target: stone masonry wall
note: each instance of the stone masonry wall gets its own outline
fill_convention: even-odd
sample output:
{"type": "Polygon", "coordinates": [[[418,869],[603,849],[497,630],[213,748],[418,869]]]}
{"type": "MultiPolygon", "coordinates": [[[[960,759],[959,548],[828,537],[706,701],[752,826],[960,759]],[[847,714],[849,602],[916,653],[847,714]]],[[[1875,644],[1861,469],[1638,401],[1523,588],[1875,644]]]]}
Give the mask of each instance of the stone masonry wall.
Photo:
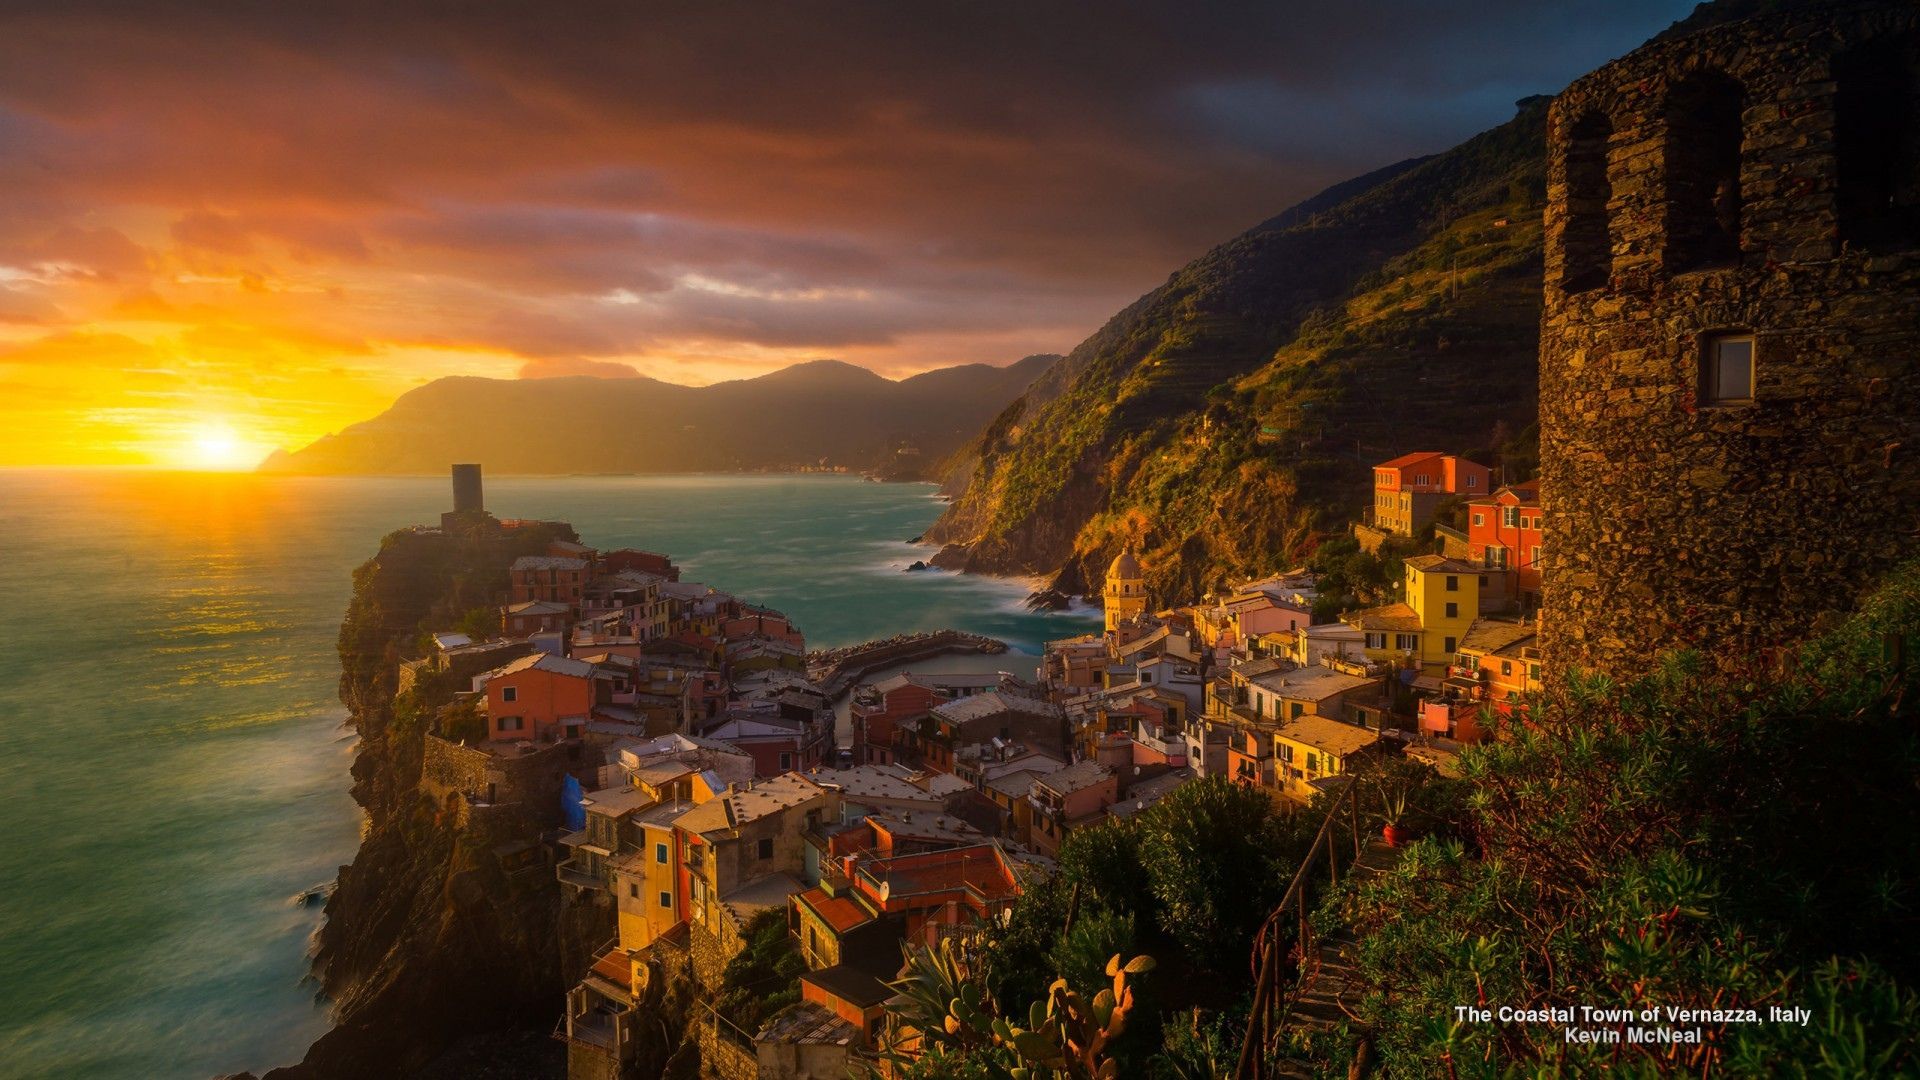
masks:
{"type": "MultiPolygon", "coordinates": [[[[1729,655],[1804,638],[1844,611],[1895,562],[1920,547],[1920,251],[1889,228],[1876,244],[1846,230],[1858,171],[1841,172],[1837,127],[1859,117],[1834,69],[1869,46],[1895,58],[1896,92],[1876,94],[1879,130],[1904,110],[1908,140],[1916,138],[1920,9],[1908,3],[1814,3],[1652,44],[1576,82],[1555,101],[1550,118],[1545,301],[1541,350],[1542,483],[1545,507],[1543,648],[1548,665],[1631,672],[1669,648],[1693,643],[1729,655]],[[1752,401],[1734,405],[1701,401],[1700,358],[1709,334],[1750,332],[1755,339],[1752,401]],[[1732,159],[1737,144],[1738,197],[1712,173],[1716,145],[1732,159]],[[1692,108],[1730,86],[1732,107],[1692,108]],[[1700,262],[1715,220],[1726,243],[1700,262]],[[1711,129],[1716,117],[1729,118],[1725,143],[1711,129]]],[[[1909,200],[1919,184],[1910,140],[1895,177],[1909,200]]]]}
{"type": "Polygon", "coordinates": [[[538,826],[556,825],[560,818],[560,793],[567,775],[574,774],[591,780],[599,763],[599,753],[576,743],[554,743],[525,753],[509,750],[496,754],[429,734],[423,737],[423,756],[419,789],[437,803],[446,803],[450,796],[522,809],[538,826]]]}

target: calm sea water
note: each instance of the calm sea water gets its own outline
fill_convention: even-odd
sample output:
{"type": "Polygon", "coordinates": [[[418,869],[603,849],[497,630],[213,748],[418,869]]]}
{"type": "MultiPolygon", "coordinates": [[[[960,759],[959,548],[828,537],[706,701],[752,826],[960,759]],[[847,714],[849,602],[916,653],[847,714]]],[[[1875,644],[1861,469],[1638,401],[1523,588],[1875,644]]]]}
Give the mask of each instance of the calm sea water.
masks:
{"type": "MultiPolygon", "coordinates": [[[[450,499],[444,479],[338,479],[137,473],[0,471],[0,710],[7,731],[0,772],[0,1077],[198,1077],[295,1061],[327,1022],[304,978],[306,950],[319,913],[294,901],[352,856],[360,819],[346,792],[351,745],[336,696],[335,636],[354,568],[392,527],[435,519],[450,499]]],[[[489,478],[487,504],[503,516],[566,518],[595,546],[641,546],[672,553],[691,577],[787,610],[818,648],[949,625],[1002,637],[1026,652],[1092,624],[1087,614],[1033,615],[1020,608],[1021,585],[899,569],[925,552],[907,544],[941,509],[926,486],[872,484],[842,477],[489,478]]]]}

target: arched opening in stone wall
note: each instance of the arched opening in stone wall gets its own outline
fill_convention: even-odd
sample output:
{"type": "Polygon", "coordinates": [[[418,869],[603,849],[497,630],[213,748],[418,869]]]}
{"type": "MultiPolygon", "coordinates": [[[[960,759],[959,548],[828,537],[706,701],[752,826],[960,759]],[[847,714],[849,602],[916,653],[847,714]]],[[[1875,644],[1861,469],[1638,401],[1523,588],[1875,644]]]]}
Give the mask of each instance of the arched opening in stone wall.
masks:
{"type": "Polygon", "coordinates": [[[1837,206],[1841,239],[1852,247],[1870,249],[1909,248],[1920,244],[1920,115],[1920,82],[1913,43],[1882,41],[1849,50],[1835,59],[1833,71],[1837,86],[1836,110],[1837,206]]]}
{"type": "Polygon", "coordinates": [[[1562,287],[1568,292],[1582,292],[1606,285],[1611,273],[1612,253],[1608,206],[1612,193],[1608,169],[1608,150],[1613,126],[1602,112],[1590,112],[1580,117],[1569,129],[1565,159],[1565,226],[1562,239],[1563,251],[1562,287]]]}
{"type": "Polygon", "coordinates": [[[1741,222],[1741,155],[1744,90],[1736,80],[1719,71],[1702,71],[1672,86],[1666,104],[1667,135],[1665,149],[1667,212],[1667,231],[1664,262],[1669,273],[1735,263],[1738,259],[1741,222]]]}

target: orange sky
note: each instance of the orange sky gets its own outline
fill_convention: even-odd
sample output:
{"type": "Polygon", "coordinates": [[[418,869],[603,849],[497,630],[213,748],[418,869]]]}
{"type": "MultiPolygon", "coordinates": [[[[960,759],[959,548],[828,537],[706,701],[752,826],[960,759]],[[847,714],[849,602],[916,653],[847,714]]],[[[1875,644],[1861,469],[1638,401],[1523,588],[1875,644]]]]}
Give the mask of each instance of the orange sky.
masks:
{"type": "Polygon", "coordinates": [[[1100,16],[1075,5],[522,5],[301,4],[70,3],[0,17],[0,464],[242,465],[375,414],[403,390],[440,376],[646,375],[688,384],[751,376],[803,359],[838,357],[895,376],[960,362],[1008,363],[1032,352],[1066,350],[1189,258],[1326,184],[1414,153],[1435,151],[1509,116],[1515,97],[1555,88],[1684,13],[1682,2],[1639,0],[1599,13],[1496,0],[1465,13],[1422,2],[1224,6],[1202,17],[1188,4],[1148,0],[1100,16]]]}

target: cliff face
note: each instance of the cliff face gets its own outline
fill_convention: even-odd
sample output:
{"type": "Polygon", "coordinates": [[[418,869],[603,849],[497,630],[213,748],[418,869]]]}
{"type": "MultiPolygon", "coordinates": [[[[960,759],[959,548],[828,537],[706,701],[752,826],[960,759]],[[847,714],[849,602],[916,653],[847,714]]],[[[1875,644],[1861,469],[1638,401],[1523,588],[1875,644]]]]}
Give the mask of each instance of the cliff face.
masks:
{"type": "Polygon", "coordinates": [[[315,968],[334,1007],[336,1027],[312,1045],[302,1064],[267,1074],[276,1080],[416,1074],[463,1035],[523,1031],[542,1038],[520,1040],[535,1057],[553,1057],[556,1046],[546,1036],[564,991],[561,946],[569,935],[558,885],[550,873],[505,872],[491,849],[504,838],[458,824],[453,813],[418,794],[425,726],[445,687],[396,694],[400,661],[411,654],[424,626],[449,624],[458,613],[489,602],[506,587],[506,569],[516,556],[541,550],[552,537],[575,539],[572,529],[554,524],[490,538],[394,533],[355,575],[355,593],[341,631],[342,695],[361,738],[353,767],[354,795],[367,814],[362,844],[352,863],[341,869],[321,933],[315,968]]]}
{"type": "Polygon", "coordinates": [[[1152,591],[1162,601],[1198,595],[1226,578],[1281,569],[1365,505],[1370,463],[1409,450],[1431,448],[1496,454],[1534,419],[1540,299],[1540,210],[1544,187],[1544,99],[1528,99],[1513,120],[1434,158],[1402,163],[1335,187],[1207,253],[1108,322],[990,423],[947,475],[952,504],[927,537],[945,546],[936,563],[979,572],[1054,575],[1054,586],[1070,593],[1097,589],[1102,567],[1128,539],[1140,544],[1152,591]]]}

